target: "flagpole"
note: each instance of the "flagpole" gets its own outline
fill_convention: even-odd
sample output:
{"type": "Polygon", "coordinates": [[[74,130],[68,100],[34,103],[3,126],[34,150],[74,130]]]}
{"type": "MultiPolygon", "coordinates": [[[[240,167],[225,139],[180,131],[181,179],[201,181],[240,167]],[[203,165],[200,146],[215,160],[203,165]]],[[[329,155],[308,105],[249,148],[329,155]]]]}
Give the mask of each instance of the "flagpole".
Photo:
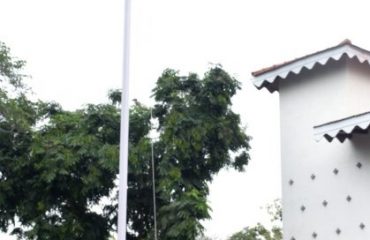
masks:
{"type": "Polygon", "coordinates": [[[129,124],[129,76],[130,78],[129,70],[130,66],[129,62],[130,54],[130,28],[131,0],[125,0],[124,23],[124,37],[123,74],[122,91],[121,114],[120,137],[120,150],[119,173],[119,191],[118,214],[118,240],[126,240],[127,222],[127,199],[128,165],[128,146],[129,124]]]}

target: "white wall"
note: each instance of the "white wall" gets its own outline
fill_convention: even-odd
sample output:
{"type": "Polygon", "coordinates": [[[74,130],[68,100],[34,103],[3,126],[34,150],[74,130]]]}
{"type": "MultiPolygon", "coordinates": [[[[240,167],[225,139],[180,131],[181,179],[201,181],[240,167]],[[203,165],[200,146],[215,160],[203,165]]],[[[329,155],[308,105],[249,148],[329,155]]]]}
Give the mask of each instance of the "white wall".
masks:
{"type": "Polygon", "coordinates": [[[317,67],[312,71],[306,71],[298,76],[293,75],[280,82],[281,138],[283,206],[284,239],[289,240],[293,237],[297,240],[314,239],[313,233],[317,234],[316,239],[340,239],[351,240],[370,239],[370,135],[355,135],[353,139],[341,143],[336,139],[329,144],[324,138],[318,143],[313,140],[313,126],[370,110],[370,74],[367,68],[360,68],[344,60],[336,63],[331,62],[324,67],[317,67]],[[359,227],[360,223],[366,224],[364,230],[359,227]],[[360,169],[355,165],[359,162],[363,165],[360,169]],[[327,207],[323,206],[323,201],[328,201],[327,207]],[[334,168],[339,170],[338,174],[333,173],[334,168]],[[311,179],[311,174],[315,174],[315,180],[311,179]],[[347,196],[351,196],[351,201],[347,201],[347,196]],[[300,210],[302,206],[306,207],[304,211],[300,210]],[[335,233],[340,228],[340,234],[335,233]],[[291,186],[290,180],[295,181],[291,186]]]}

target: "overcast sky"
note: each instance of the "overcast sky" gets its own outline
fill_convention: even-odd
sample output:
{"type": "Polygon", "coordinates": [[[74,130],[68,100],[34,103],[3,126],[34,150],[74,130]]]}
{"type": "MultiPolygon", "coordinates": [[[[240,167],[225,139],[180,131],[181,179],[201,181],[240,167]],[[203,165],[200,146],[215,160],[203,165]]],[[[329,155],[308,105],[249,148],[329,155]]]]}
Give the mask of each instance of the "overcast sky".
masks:
{"type": "MultiPolygon", "coordinates": [[[[253,137],[251,154],[252,160],[244,173],[225,171],[216,176],[210,187],[209,201],[213,211],[211,220],[204,223],[208,235],[222,239],[241,228],[259,221],[266,222],[268,218],[260,208],[280,196],[279,110],[278,95],[256,90],[250,82],[250,71],[290,59],[337,44],[348,37],[357,45],[370,49],[370,36],[368,32],[369,15],[366,1],[322,1],[230,0],[132,0],[131,97],[150,105],[150,94],[157,78],[166,67],[174,68],[185,74],[190,71],[203,74],[212,63],[221,63],[226,70],[243,83],[243,88],[234,99],[234,110],[241,114],[247,133],[253,137]]],[[[26,73],[33,77],[28,82],[38,99],[59,101],[66,109],[76,109],[87,103],[100,103],[106,101],[107,90],[120,87],[122,79],[123,0],[0,0],[0,40],[10,46],[14,55],[27,61],[26,73]]]]}

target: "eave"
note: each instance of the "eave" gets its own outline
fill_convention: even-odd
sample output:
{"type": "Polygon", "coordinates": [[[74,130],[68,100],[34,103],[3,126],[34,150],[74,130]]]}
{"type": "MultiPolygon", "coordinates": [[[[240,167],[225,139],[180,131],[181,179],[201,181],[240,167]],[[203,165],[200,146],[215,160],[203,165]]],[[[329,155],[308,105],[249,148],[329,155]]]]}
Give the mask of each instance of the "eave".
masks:
{"type": "Polygon", "coordinates": [[[252,72],[252,81],[255,86],[259,89],[265,87],[271,92],[278,91],[279,87],[279,81],[287,78],[291,74],[299,75],[303,69],[311,70],[318,65],[325,66],[329,60],[338,61],[343,57],[347,57],[350,59],[357,58],[360,63],[366,63],[370,65],[369,61],[370,59],[370,52],[352,44],[349,40],[346,40],[336,46],[295,59],[290,61],[275,65],[252,72]]]}
{"type": "Polygon", "coordinates": [[[330,142],[336,137],[341,143],[346,139],[351,138],[355,134],[367,133],[369,129],[370,125],[370,112],[366,112],[364,113],[334,121],[322,124],[314,127],[314,138],[317,142],[324,138],[330,142]]]}

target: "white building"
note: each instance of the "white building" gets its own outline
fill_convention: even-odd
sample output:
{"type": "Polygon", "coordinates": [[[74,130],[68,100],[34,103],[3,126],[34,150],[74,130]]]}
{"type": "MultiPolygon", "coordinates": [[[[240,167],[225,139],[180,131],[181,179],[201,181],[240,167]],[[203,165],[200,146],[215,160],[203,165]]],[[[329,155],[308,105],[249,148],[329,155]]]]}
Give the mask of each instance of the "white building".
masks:
{"type": "Polygon", "coordinates": [[[370,122],[370,51],[357,47],[347,40],[338,45],[288,62],[257,71],[252,73],[255,86],[259,89],[265,88],[271,92],[278,91],[280,98],[282,180],[283,225],[284,239],[289,240],[323,239],[366,240],[370,239],[370,137],[368,133],[370,122]]]}

